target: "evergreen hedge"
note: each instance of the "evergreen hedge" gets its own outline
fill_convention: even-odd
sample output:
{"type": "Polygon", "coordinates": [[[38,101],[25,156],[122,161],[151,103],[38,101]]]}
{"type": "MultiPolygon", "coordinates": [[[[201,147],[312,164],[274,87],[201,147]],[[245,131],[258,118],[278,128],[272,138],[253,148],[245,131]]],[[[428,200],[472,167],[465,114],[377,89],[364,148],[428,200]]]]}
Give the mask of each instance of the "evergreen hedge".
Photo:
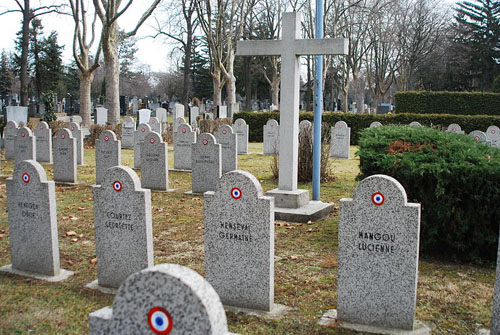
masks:
{"type": "Polygon", "coordinates": [[[434,114],[475,115],[500,115],[500,94],[496,93],[474,92],[441,92],[419,91],[409,91],[405,92],[396,92],[395,97],[396,113],[434,114]]]}
{"type": "MultiPolygon", "coordinates": [[[[486,131],[487,128],[492,125],[500,126],[500,116],[492,116],[484,115],[480,116],[450,115],[439,114],[435,115],[427,114],[423,115],[415,114],[395,114],[385,115],[377,114],[324,113],[322,119],[323,123],[327,123],[333,126],[338,121],[345,121],[351,129],[351,145],[358,145],[359,132],[369,127],[372,122],[378,121],[385,125],[407,125],[413,121],[417,121],[424,126],[447,130],[448,124],[455,123],[459,124],[466,133],[476,130],[486,131]]],[[[279,112],[241,112],[234,115],[232,119],[243,118],[249,126],[249,141],[254,142],[263,142],[263,127],[268,119],[276,119],[279,123],[279,112]]],[[[304,113],[299,114],[300,120],[308,120],[313,122],[313,113],[304,113]]]]}
{"type": "Polygon", "coordinates": [[[467,136],[421,127],[384,126],[378,128],[362,130],[359,142],[360,171],[359,180],[375,174],[384,174],[394,177],[404,186],[408,195],[408,201],[422,204],[420,251],[424,254],[458,261],[479,263],[492,262],[496,260],[500,215],[500,150],[477,142],[467,136]]]}

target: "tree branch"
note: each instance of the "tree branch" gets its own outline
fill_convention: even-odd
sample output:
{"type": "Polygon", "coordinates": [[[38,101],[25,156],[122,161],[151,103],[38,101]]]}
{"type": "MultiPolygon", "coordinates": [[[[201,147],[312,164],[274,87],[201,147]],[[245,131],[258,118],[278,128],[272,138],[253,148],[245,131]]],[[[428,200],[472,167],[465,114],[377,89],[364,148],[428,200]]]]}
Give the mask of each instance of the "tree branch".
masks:
{"type": "Polygon", "coordinates": [[[140,27],[149,17],[155,9],[160,2],[162,0],[154,0],[153,4],[150,6],[148,10],[144,13],[134,29],[124,35],[124,38],[127,38],[135,35],[140,27]]]}

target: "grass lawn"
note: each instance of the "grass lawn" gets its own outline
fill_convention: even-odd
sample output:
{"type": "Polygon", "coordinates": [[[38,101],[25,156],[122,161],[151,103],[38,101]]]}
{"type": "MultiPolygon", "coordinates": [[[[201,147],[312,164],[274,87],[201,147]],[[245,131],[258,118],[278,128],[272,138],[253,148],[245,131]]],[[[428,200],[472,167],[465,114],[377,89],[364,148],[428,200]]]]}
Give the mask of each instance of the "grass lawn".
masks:
{"type": "MultiPolygon", "coordinates": [[[[82,184],[78,186],[56,186],[58,229],[61,267],[76,272],[65,282],[51,283],[0,273],[0,334],[88,334],[88,313],[112,304],[114,297],[83,287],[96,278],[92,191],[90,186],[95,182],[94,149],[85,149],[85,166],[78,168],[78,177],[82,184]],[[77,236],[66,237],[68,231],[75,231],[77,236]]],[[[275,228],[275,302],[294,308],[282,320],[271,320],[227,312],[230,331],[242,334],[356,334],[345,330],[318,326],[317,322],[325,311],[336,307],[337,295],[337,241],[338,203],[340,198],[351,197],[356,183],[355,178],[359,170],[359,161],[355,156],[356,147],[351,147],[351,160],[331,160],[336,180],[322,185],[321,196],[323,201],[336,203],[336,210],[324,220],[310,224],[300,225],[277,221],[275,228]]],[[[419,264],[418,293],[416,318],[433,326],[433,334],[473,334],[479,328],[489,328],[490,322],[495,269],[451,264],[422,259],[419,264]]],[[[172,193],[152,193],[154,248],[155,263],[174,263],[189,267],[204,275],[204,262],[202,197],[187,196],[183,193],[191,189],[191,173],[169,172],[170,187],[177,190],[172,193]]],[[[271,157],[259,155],[262,150],[262,143],[251,143],[248,150],[254,154],[238,157],[240,169],[249,171],[259,179],[265,191],[276,187],[277,183],[272,178],[270,167],[271,157]]],[[[10,263],[10,257],[5,178],[0,178],[0,267],[10,263]]],[[[133,151],[124,149],[122,153],[122,164],[133,167],[133,151]]],[[[12,175],[13,162],[2,162],[3,175],[12,175]]],[[[50,181],[53,174],[52,166],[43,163],[50,181]]],[[[169,151],[169,165],[173,168],[173,151],[169,151]]],[[[311,183],[298,186],[311,189],[311,183]]]]}

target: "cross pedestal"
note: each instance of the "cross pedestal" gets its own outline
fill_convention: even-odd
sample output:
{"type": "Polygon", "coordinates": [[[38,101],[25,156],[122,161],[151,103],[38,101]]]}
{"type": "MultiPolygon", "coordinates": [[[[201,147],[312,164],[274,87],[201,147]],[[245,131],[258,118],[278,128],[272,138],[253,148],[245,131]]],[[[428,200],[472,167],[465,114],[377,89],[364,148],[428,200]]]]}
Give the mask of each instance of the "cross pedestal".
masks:
{"type": "Polygon", "coordinates": [[[348,45],[347,39],[300,39],[300,24],[301,18],[300,13],[283,13],[282,40],[238,41],[236,55],[243,56],[281,56],[280,118],[279,173],[279,184],[277,189],[271,190],[266,194],[275,198],[275,219],[300,222],[319,219],[333,210],[333,205],[319,201],[309,201],[309,191],[297,189],[298,149],[299,116],[300,63],[299,58],[303,55],[347,55],[348,45]]]}

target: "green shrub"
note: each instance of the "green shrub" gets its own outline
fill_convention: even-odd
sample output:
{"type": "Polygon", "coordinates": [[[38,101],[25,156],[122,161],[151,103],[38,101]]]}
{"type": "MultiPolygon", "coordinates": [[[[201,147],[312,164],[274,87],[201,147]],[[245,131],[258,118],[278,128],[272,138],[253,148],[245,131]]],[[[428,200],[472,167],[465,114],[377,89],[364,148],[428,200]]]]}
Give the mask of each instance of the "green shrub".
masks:
{"type": "Polygon", "coordinates": [[[422,203],[422,214],[420,250],[423,254],[468,262],[493,262],[496,258],[500,216],[500,150],[476,142],[469,137],[453,133],[439,131],[423,127],[381,127],[362,131],[359,143],[360,171],[359,180],[374,174],[384,174],[394,177],[404,186],[408,195],[408,201],[422,203]]]}
{"type": "MultiPolygon", "coordinates": [[[[371,123],[375,121],[379,121],[384,125],[407,125],[413,121],[417,121],[425,126],[440,129],[447,129],[448,125],[452,123],[456,123],[460,125],[463,130],[468,133],[474,130],[479,130],[486,131],[487,128],[492,125],[500,126],[500,116],[490,116],[484,115],[480,116],[450,115],[439,114],[435,115],[427,114],[423,115],[415,114],[398,114],[384,115],[366,114],[324,113],[322,119],[323,122],[333,126],[338,121],[345,121],[351,129],[351,145],[357,145],[360,131],[368,128],[371,123]]],[[[260,112],[256,113],[250,112],[242,112],[234,114],[234,119],[243,118],[249,126],[249,142],[263,142],[263,127],[268,119],[274,119],[279,122],[279,112],[260,112]]],[[[313,113],[300,113],[299,120],[308,120],[313,122],[313,113]]]]}
{"type": "Polygon", "coordinates": [[[471,115],[500,115],[500,94],[496,93],[474,92],[448,92],[411,91],[407,92],[396,92],[395,97],[396,113],[438,114],[471,115]]]}

